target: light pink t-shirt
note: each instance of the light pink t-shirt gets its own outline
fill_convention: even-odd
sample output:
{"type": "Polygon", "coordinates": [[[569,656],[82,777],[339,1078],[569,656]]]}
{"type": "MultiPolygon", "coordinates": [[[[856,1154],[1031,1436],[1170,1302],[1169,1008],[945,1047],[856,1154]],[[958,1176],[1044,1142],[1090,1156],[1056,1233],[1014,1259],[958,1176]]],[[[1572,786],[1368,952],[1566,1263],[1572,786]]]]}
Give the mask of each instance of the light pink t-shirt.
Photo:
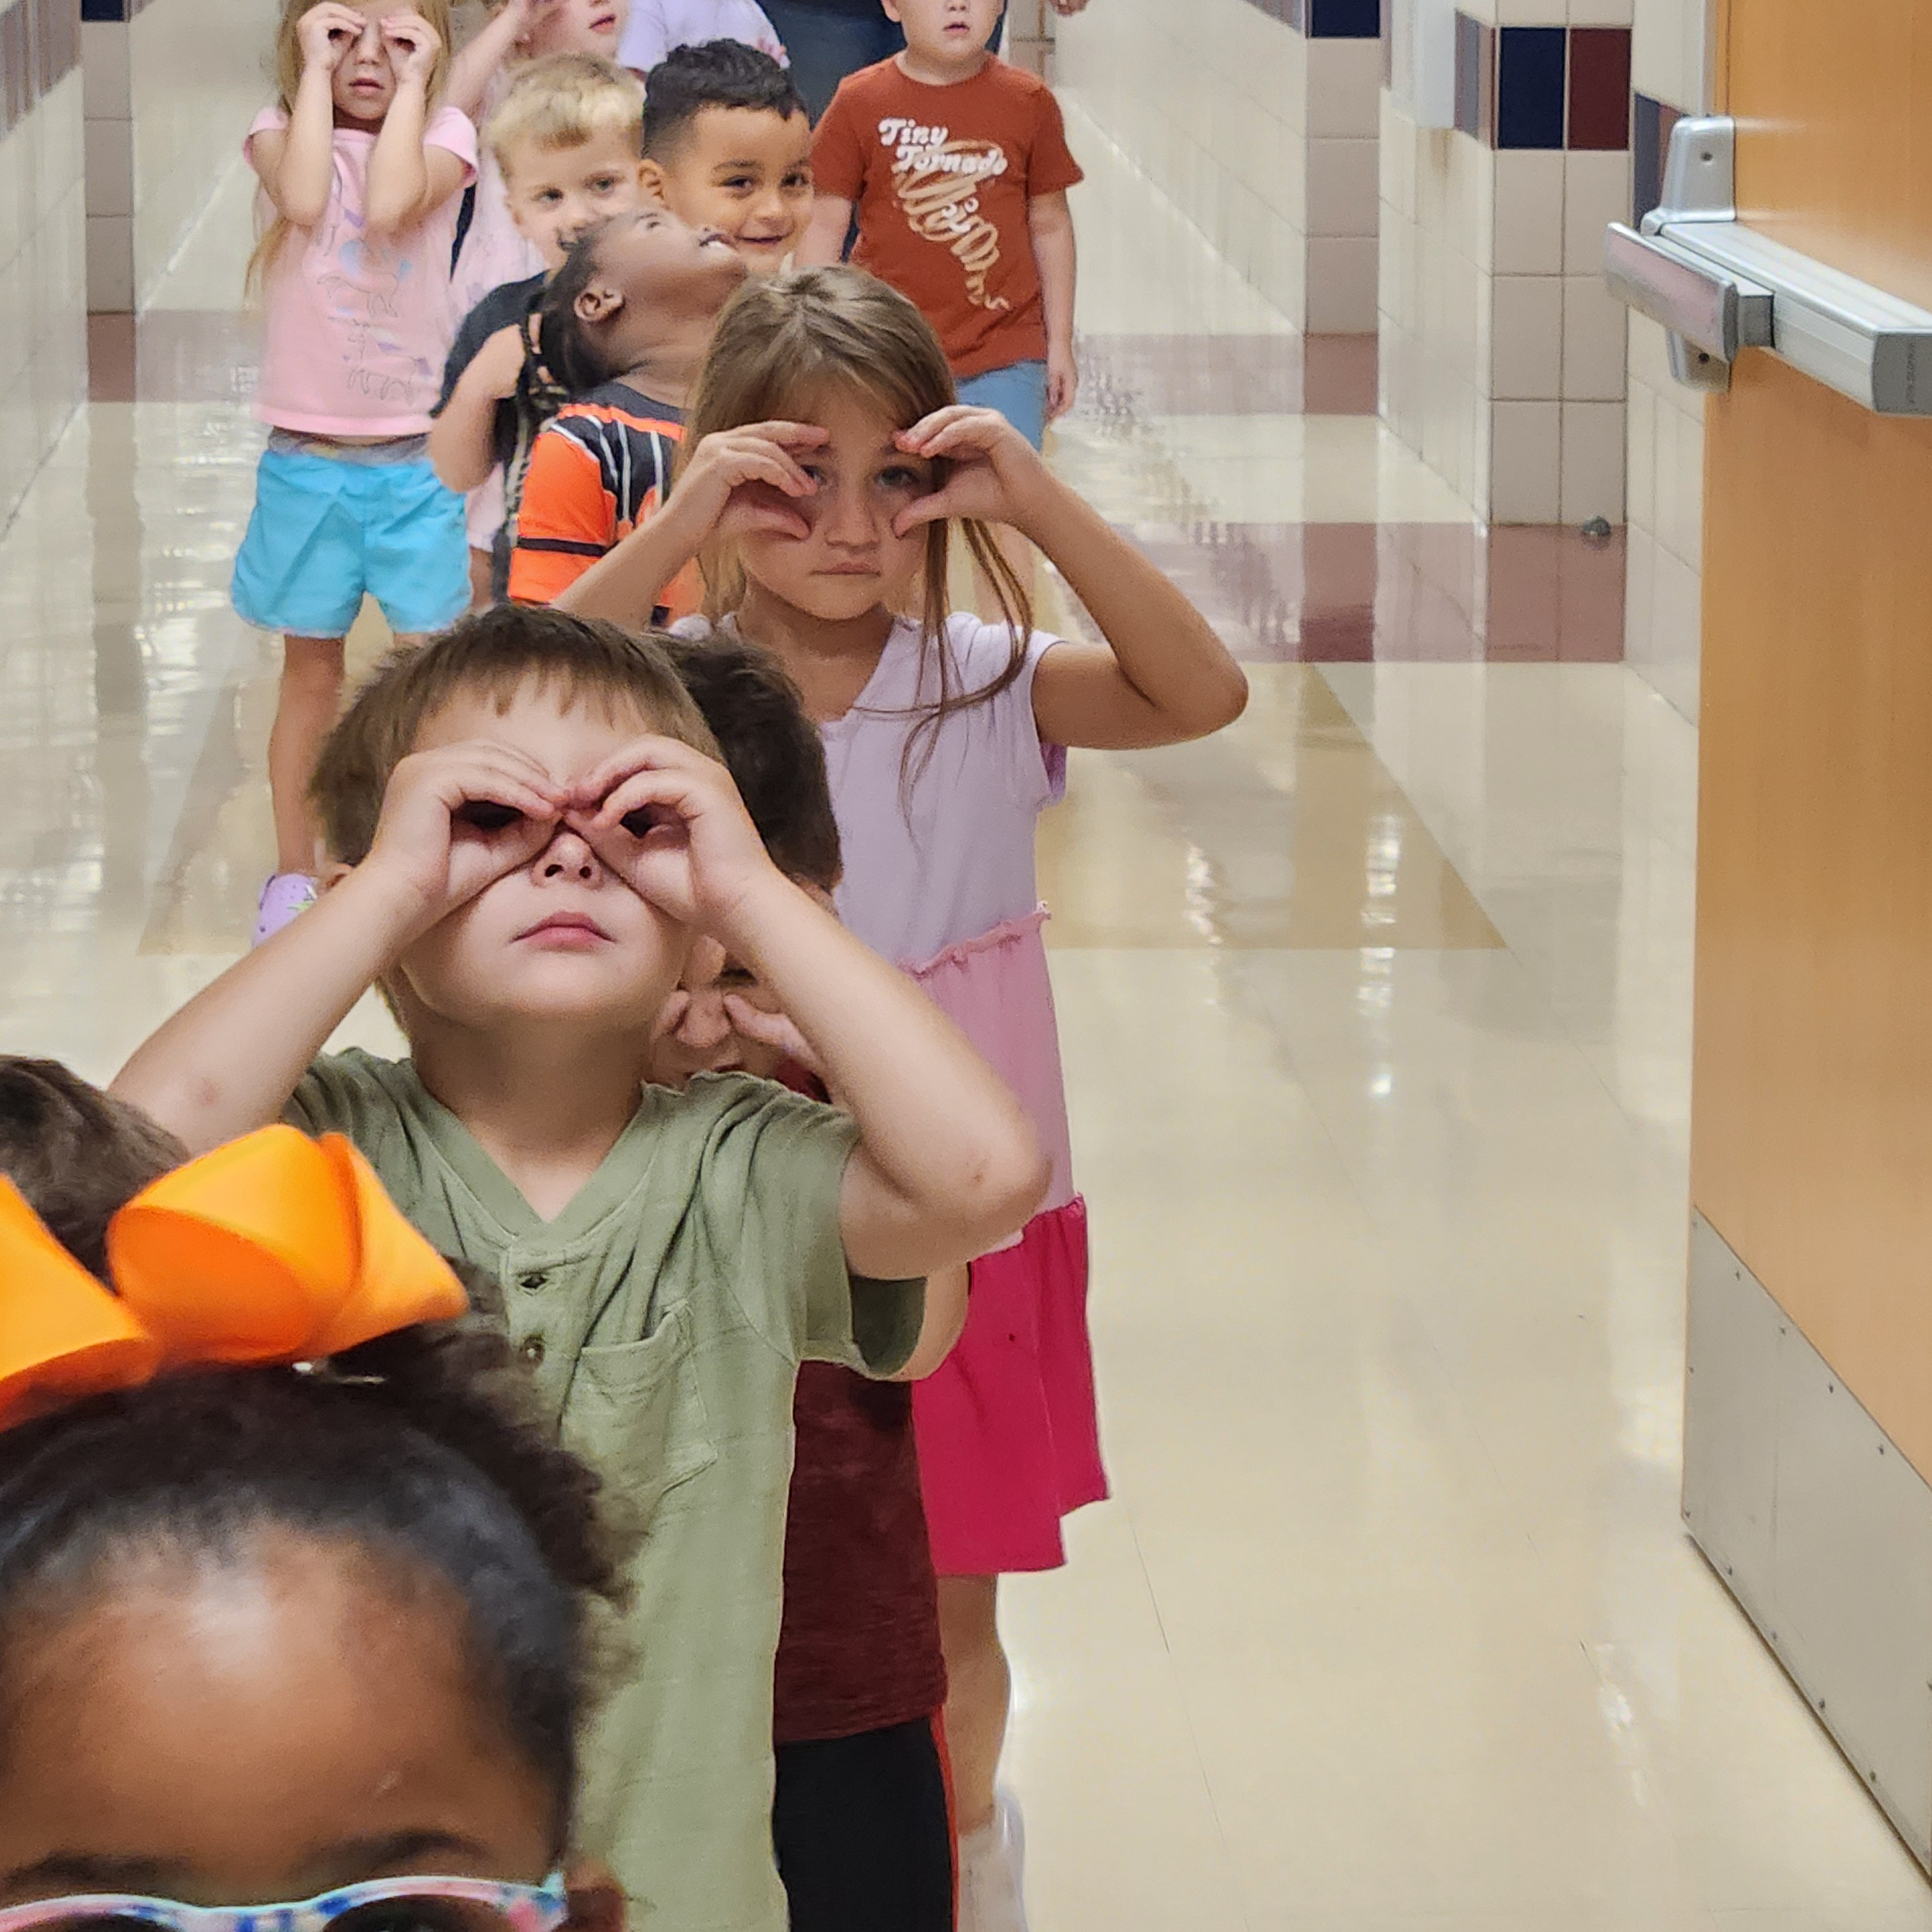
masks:
{"type": "Polygon", "coordinates": [[[638,72],[646,74],[676,47],[724,39],[739,40],[788,65],[788,55],[770,21],[754,0],[633,0],[617,54],[620,62],[638,72]]]}
{"type": "MultiPolygon", "coordinates": [[[[462,191],[458,188],[416,228],[381,241],[366,238],[364,218],[368,170],[376,134],[338,128],[333,136],[334,178],[326,211],[312,231],[293,230],[266,274],[266,335],[254,414],[277,428],[322,435],[395,437],[426,433],[457,323],[451,300],[451,260],[462,191]]],[[[424,144],[456,154],[473,180],[477,159],[476,131],[460,112],[444,106],[430,116],[424,144]]],[[[288,115],[278,106],[262,110],[249,130],[244,152],[259,133],[286,128],[288,115]]],[[[257,202],[260,220],[270,222],[275,213],[265,193],[257,202]]]]}

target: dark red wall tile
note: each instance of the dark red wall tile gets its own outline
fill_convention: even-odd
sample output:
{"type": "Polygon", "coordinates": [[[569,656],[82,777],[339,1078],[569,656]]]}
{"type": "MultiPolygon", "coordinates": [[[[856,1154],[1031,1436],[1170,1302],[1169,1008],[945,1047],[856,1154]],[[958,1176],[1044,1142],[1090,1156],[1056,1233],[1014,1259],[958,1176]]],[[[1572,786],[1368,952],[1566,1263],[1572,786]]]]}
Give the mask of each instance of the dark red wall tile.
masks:
{"type": "Polygon", "coordinates": [[[1623,28],[1575,28],[1570,33],[1568,146],[1573,151],[1620,151],[1630,146],[1631,30],[1623,28]]]}

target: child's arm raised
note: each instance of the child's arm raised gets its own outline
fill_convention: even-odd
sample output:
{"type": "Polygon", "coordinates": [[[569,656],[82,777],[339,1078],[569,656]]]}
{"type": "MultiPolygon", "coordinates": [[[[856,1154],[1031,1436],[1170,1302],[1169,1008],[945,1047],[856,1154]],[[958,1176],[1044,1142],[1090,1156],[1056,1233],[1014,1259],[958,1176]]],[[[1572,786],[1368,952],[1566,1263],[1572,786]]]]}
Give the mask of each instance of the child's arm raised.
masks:
{"type": "Polygon", "coordinates": [[[112,1085],[199,1153],[275,1120],[335,1028],[412,939],[518,865],[527,863],[554,837],[561,803],[540,767],[502,746],[464,744],[406,758],[392,777],[375,844],[367,859],[296,920],[231,968],[159,1029],[134,1055],[112,1085]],[[511,821],[493,829],[466,820],[463,808],[478,802],[511,808],[511,821]]]}
{"type": "Polygon", "coordinates": [[[361,38],[364,27],[359,14],[332,0],[323,0],[303,14],[297,28],[302,62],[301,76],[286,130],[263,129],[248,142],[248,158],[278,214],[300,228],[314,227],[326,214],[334,183],[334,71],[361,38]]]}
{"type": "Polygon", "coordinates": [[[460,188],[470,168],[464,158],[445,148],[426,146],[424,137],[430,113],[429,87],[441,40],[432,27],[418,15],[404,11],[384,17],[380,30],[396,75],[395,90],[369,158],[364,217],[369,231],[379,236],[399,233],[415,226],[460,188]]]}
{"type": "Polygon", "coordinates": [[[518,44],[557,3],[557,0],[506,0],[506,3],[452,59],[446,90],[446,99],[474,123],[479,122],[490,81],[518,44]]]}
{"type": "Polygon", "coordinates": [[[854,206],[854,202],[820,191],[815,196],[812,213],[806,232],[796,250],[795,265],[800,268],[838,265],[843,259],[854,206]]]}
{"type": "Polygon", "coordinates": [[[1048,338],[1048,420],[1055,420],[1072,408],[1078,392],[1078,368],[1074,346],[1074,314],[1077,270],[1076,235],[1066,191],[1063,190],[1032,196],[1028,202],[1028,222],[1031,247],[1041,286],[1043,320],[1048,338]]]}
{"type": "Polygon", "coordinates": [[[812,494],[815,486],[796,461],[794,452],[808,451],[829,440],[823,428],[775,421],[707,436],[698,444],[682,468],[668,501],[554,600],[557,608],[636,628],[647,627],[664,590],[706,544],[762,529],[802,538],[809,530],[790,502],[812,494]]]}
{"type": "Polygon", "coordinates": [[[1051,472],[1023,436],[993,411],[958,406],[938,412],[897,439],[908,454],[951,462],[953,472],[938,491],[908,507],[896,520],[900,535],[941,518],[968,518],[1012,525],[1049,557],[1091,614],[1108,644],[1062,644],[1041,658],[1034,681],[1034,716],[1043,740],[1102,749],[1156,746],[1204,736],[1238,718],[1246,704],[1246,677],[1210,626],[1166,575],[1051,472]]]}
{"type": "MultiPolygon", "coordinates": [[[[770,862],[724,768],[682,744],[656,737],[637,742],[579,788],[568,817],[612,869],[668,914],[718,939],[776,995],[860,1131],[842,1186],[840,1231],[852,1271],[881,1280],[928,1275],[976,1257],[1024,1226],[1043,1196],[1050,1172],[1022,1105],[948,1018],[910,980],[871,952],[770,862]],[[640,837],[625,828],[626,818],[643,810],[657,821],[640,837]]],[[[947,1322],[954,1311],[936,1304],[928,1322],[947,1322]]]]}
{"type": "Polygon", "coordinates": [[[439,479],[447,488],[460,494],[476,488],[487,479],[496,464],[495,423],[498,404],[514,396],[526,352],[521,330],[509,325],[488,337],[452,387],[448,400],[434,416],[428,434],[428,452],[439,479]]]}

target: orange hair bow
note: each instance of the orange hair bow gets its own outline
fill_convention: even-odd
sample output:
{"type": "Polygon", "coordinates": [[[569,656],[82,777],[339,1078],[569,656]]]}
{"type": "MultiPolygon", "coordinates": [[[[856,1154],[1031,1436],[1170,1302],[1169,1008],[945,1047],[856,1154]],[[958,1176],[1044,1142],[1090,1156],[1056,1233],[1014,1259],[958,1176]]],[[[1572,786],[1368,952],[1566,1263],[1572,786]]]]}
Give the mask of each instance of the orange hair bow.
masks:
{"type": "Polygon", "coordinates": [[[0,1176],[0,1429],[56,1402],[106,1390],[137,1387],[172,1367],[286,1365],[321,1358],[418,1323],[453,1318],[466,1311],[467,1297],[450,1267],[399,1214],[364,1159],[340,1135],[316,1141],[282,1124],[252,1133],[168,1173],[134,1198],[111,1220],[106,1244],[112,1293],[62,1246],[10,1182],[0,1176]]]}

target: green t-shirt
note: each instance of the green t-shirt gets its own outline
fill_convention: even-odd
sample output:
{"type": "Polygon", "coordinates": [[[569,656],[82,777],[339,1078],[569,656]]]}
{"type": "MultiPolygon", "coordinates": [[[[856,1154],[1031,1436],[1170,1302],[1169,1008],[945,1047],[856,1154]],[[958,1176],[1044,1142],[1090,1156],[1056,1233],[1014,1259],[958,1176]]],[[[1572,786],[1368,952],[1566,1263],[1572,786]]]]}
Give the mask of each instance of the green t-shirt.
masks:
{"type": "Polygon", "coordinates": [[[778,1630],[794,1376],[801,1359],[834,1360],[874,1376],[892,1374],[910,1358],[923,1316],[921,1284],[872,1282],[848,1274],[838,1226],[839,1189],[856,1129],[846,1116],[768,1083],[740,1076],[700,1076],[685,1093],[646,1088],[638,1113],[595,1175],[555,1220],[543,1222],[457,1118],[423,1089],[412,1066],[355,1052],[317,1062],[296,1092],[287,1118],[309,1132],[343,1132],[365,1154],[403,1213],[440,1250],[493,1276],[503,1294],[503,1318],[564,1443],[598,1468],[614,1520],[642,1531],[616,1686],[585,1741],[578,1850],[609,1862],[632,1898],[632,1922],[649,1932],[784,1932],[788,1917],[771,1852],[772,1670],[778,1630]]]}

